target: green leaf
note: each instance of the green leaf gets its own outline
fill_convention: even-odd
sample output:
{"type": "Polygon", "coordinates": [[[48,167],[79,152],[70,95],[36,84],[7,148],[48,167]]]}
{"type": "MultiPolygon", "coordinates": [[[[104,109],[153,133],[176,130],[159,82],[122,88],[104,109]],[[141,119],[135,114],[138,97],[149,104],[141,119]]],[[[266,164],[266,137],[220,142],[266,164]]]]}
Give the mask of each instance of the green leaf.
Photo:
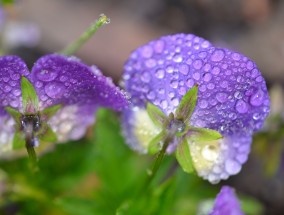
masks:
{"type": "Polygon", "coordinates": [[[198,88],[198,87],[199,86],[195,85],[183,96],[179,105],[176,110],[175,114],[177,119],[182,120],[187,124],[188,121],[189,123],[189,120],[195,108],[197,100],[198,88]]]}
{"type": "Polygon", "coordinates": [[[157,107],[154,105],[150,103],[147,103],[147,112],[149,116],[155,125],[159,127],[163,127],[163,126],[167,120],[167,116],[157,107]]]}
{"type": "Polygon", "coordinates": [[[0,3],[0,5],[9,5],[14,4],[14,0],[1,0],[0,3]]]}
{"type": "Polygon", "coordinates": [[[209,141],[221,139],[223,137],[218,131],[206,128],[194,127],[189,126],[188,130],[187,137],[188,138],[192,141],[198,142],[203,141],[209,141]]]}
{"type": "Polygon", "coordinates": [[[14,135],[13,140],[12,147],[15,151],[15,149],[19,149],[24,148],[26,143],[25,140],[23,133],[19,132],[16,132],[14,135]]]}
{"type": "Polygon", "coordinates": [[[160,133],[151,140],[148,146],[148,153],[151,154],[155,154],[161,150],[161,146],[160,142],[165,138],[166,133],[163,129],[160,133]]]}
{"type": "Polygon", "coordinates": [[[190,173],[194,172],[194,168],[192,162],[192,160],[188,143],[186,139],[185,137],[180,143],[179,141],[176,152],[176,157],[178,162],[182,168],[185,172],[190,173]]]}
{"type": "Polygon", "coordinates": [[[56,104],[58,105],[51,106],[44,109],[41,113],[41,114],[45,121],[49,120],[52,116],[53,117],[62,106],[62,104],[56,104]]]}
{"type": "Polygon", "coordinates": [[[41,132],[39,136],[40,141],[46,142],[50,142],[52,143],[57,141],[57,136],[56,134],[51,128],[48,124],[44,123],[43,125],[42,123],[42,130],[39,132],[41,132]]]}
{"type": "Polygon", "coordinates": [[[28,113],[33,112],[37,112],[39,108],[39,104],[38,97],[35,90],[33,86],[29,80],[23,76],[22,75],[21,83],[22,97],[23,109],[25,113],[28,112],[28,113]]]}
{"type": "Polygon", "coordinates": [[[18,127],[19,125],[20,127],[20,119],[22,115],[19,111],[11,107],[5,107],[5,109],[9,114],[15,121],[18,127]]]}

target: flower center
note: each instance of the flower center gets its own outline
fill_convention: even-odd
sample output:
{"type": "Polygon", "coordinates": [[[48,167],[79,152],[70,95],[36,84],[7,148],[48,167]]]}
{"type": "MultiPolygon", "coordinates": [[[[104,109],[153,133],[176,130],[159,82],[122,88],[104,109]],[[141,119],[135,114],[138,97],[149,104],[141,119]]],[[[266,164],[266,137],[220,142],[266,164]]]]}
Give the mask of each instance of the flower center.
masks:
{"type": "Polygon", "coordinates": [[[21,129],[25,134],[26,140],[29,140],[26,142],[31,142],[29,143],[33,146],[37,145],[38,140],[35,134],[36,133],[40,130],[41,126],[41,122],[40,117],[38,114],[23,114],[20,119],[21,125],[21,129]]]}
{"type": "Polygon", "coordinates": [[[176,133],[178,132],[182,132],[184,131],[186,127],[185,123],[182,120],[175,119],[171,120],[171,121],[169,125],[169,128],[170,132],[176,133]]]}

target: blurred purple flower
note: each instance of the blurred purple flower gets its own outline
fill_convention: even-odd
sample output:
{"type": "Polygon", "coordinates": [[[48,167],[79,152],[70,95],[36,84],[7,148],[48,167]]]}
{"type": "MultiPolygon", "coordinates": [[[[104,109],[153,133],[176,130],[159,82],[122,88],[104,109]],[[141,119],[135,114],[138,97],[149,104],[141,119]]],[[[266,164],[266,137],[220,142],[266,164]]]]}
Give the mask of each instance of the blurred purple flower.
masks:
{"type": "Polygon", "coordinates": [[[223,186],[220,191],[215,200],[214,206],[212,210],[209,214],[210,215],[244,215],[244,214],[241,209],[240,206],[239,202],[235,194],[235,190],[228,186],[223,186]]]}
{"type": "MultiPolygon", "coordinates": [[[[194,166],[199,176],[214,183],[240,172],[242,164],[247,160],[252,140],[252,134],[260,129],[269,111],[270,102],[265,82],[254,62],[239,53],[224,49],[214,47],[208,41],[190,34],[178,34],[162,37],[139,48],[132,53],[125,65],[123,77],[125,88],[131,97],[132,106],[130,110],[124,111],[123,118],[124,133],[128,144],[134,149],[145,153],[150,140],[160,132],[147,115],[145,108],[146,103],[149,102],[157,106],[166,114],[174,113],[183,95],[196,84],[198,84],[198,95],[197,104],[190,121],[190,126],[209,128],[217,131],[224,135],[222,139],[205,143],[189,142],[190,150],[194,166]]],[[[174,151],[177,143],[173,141],[166,150],[170,153],[174,151]]]]}
{"type": "Polygon", "coordinates": [[[58,142],[79,139],[85,134],[87,127],[94,123],[94,115],[97,108],[101,106],[118,110],[124,109],[128,104],[125,94],[117,87],[113,84],[111,79],[103,76],[96,66],[87,66],[78,59],[74,57],[68,57],[56,54],[51,54],[42,57],[35,63],[30,73],[25,63],[18,56],[8,56],[0,57],[0,135],[1,153],[11,149],[15,122],[13,118],[5,111],[5,107],[9,106],[24,114],[23,110],[21,92],[21,76],[25,76],[33,84],[39,99],[39,111],[51,106],[58,104],[62,104],[61,108],[48,122],[52,129],[57,135],[58,142]]]}
{"type": "Polygon", "coordinates": [[[40,31],[37,25],[33,23],[23,22],[10,21],[5,24],[5,27],[3,33],[3,44],[6,46],[4,47],[13,48],[21,46],[28,47],[32,47],[36,46],[39,42],[41,35],[40,31]]]}

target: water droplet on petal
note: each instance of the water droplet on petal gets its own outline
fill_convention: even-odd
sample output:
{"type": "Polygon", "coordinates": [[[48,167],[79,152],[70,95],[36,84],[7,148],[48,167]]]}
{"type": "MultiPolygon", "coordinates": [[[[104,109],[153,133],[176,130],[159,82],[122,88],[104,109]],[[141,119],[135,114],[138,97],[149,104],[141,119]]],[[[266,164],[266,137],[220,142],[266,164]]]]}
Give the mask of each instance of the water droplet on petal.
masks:
{"type": "Polygon", "coordinates": [[[201,68],[203,63],[202,62],[201,60],[195,60],[193,63],[193,67],[196,69],[200,69],[201,68]]]}
{"type": "Polygon", "coordinates": [[[233,53],[232,56],[233,59],[237,61],[239,61],[241,57],[240,58],[240,54],[236,53],[233,53]]]}
{"type": "Polygon", "coordinates": [[[234,97],[237,99],[241,99],[243,95],[242,94],[240,91],[237,91],[234,93],[234,97]]]}
{"type": "Polygon", "coordinates": [[[205,146],[204,146],[201,152],[202,156],[205,160],[211,161],[215,161],[218,157],[219,153],[218,152],[218,148],[216,146],[212,145],[207,145],[205,146]]]}
{"type": "Polygon", "coordinates": [[[200,73],[196,72],[193,74],[193,78],[196,80],[199,80],[200,78],[200,73]]]}
{"type": "Polygon", "coordinates": [[[211,60],[215,62],[216,62],[220,61],[224,58],[225,54],[223,50],[218,49],[214,51],[211,57],[211,60]]]}
{"type": "Polygon", "coordinates": [[[203,77],[203,80],[207,82],[208,82],[212,79],[212,75],[209,73],[205,73],[203,77]]]}
{"type": "Polygon", "coordinates": [[[189,69],[188,65],[184,64],[181,64],[179,67],[179,72],[185,75],[188,75],[189,69]]]}
{"type": "Polygon", "coordinates": [[[155,76],[160,79],[164,78],[165,72],[163,69],[157,69],[155,73],[155,76]]]}
{"type": "Polygon", "coordinates": [[[253,115],[253,119],[256,120],[258,120],[259,119],[261,115],[258,113],[254,113],[253,115]]]}
{"type": "Polygon", "coordinates": [[[151,46],[144,46],[142,49],[141,53],[144,58],[150,58],[152,56],[153,52],[153,50],[151,46]]]}
{"type": "Polygon", "coordinates": [[[173,58],[173,61],[177,63],[183,62],[182,61],[183,59],[182,55],[178,54],[175,54],[173,58]]]}
{"type": "Polygon", "coordinates": [[[264,97],[264,93],[263,91],[259,89],[257,92],[250,97],[250,104],[254,106],[259,106],[263,103],[264,97]]]}
{"type": "Polygon", "coordinates": [[[151,77],[149,73],[148,72],[144,72],[141,76],[141,81],[143,81],[145,83],[149,83],[151,79],[151,77]]]}
{"type": "Polygon", "coordinates": [[[166,72],[169,73],[173,73],[174,69],[172,66],[167,66],[166,68],[166,72]]]}
{"type": "Polygon", "coordinates": [[[242,100],[238,100],[235,107],[237,111],[237,112],[241,113],[245,113],[248,112],[248,104],[246,102],[242,100]]]}
{"type": "Polygon", "coordinates": [[[38,70],[36,74],[36,77],[40,80],[46,82],[48,82],[56,79],[58,75],[58,72],[53,70],[52,72],[52,70],[42,69],[43,70],[38,70]]]}
{"type": "Polygon", "coordinates": [[[64,93],[66,88],[65,88],[64,84],[63,84],[59,82],[51,82],[53,83],[49,83],[44,87],[46,88],[44,88],[47,95],[52,98],[57,98],[61,97],[64,93]]]}
{"type": "Polygon", "coordinates": [[[226,172],[232,175],[239,173],[241,169],[241,165],[238,162],[231,159],[228,159],[225,163],[225,168],[226,172]]]}
{"type": "Polygon", "coordinates": [[[199,105],[199,107],[203,109],[208,107],[208,102],[205,100],[200,100],[199,105]]]}
{"type": "Polygon", "coordinates": [[[216,94],[216,99],[221,103],[223,103],[227,101],[228,97],[229,96],[225,93],[221,92],[216,94]]]}
{"type": "Polygon", "coordinates": [[[178,81],[174,80],[173,79],[170,83],[170,86],[175,89],[178,87],[178,81]]]}

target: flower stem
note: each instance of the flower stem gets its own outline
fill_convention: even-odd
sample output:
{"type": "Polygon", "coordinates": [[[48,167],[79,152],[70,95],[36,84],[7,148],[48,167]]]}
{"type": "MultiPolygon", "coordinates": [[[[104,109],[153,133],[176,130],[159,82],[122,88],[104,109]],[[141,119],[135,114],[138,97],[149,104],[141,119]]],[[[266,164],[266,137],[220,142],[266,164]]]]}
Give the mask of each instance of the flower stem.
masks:
{"type": "Polygon", "coordinates": [[[158,171],[158,170],[160,167],[168,146],[171,141],[171,138],[166,138],[164,142],[163,146],[161,150],[158,154],[155,160],[152,170],[151,170],[147,179],[145,182],[145,183],[142,190],[143,191],[147,190],[151,183],[158,171]]]}
{"type": "Polygon", "coordinates": [[[37,158],[36,152],[35,152],[33,144],[33,138],[32,138],[28,136],[26,138],[26,147],[29,157],[31,168],[34,172],[38,171],[37,158]]]}
{"type": "Polygon", "coordinates": [[[97,20],[74,42],[68,46],[63,50],[59,53],[66,55],[71,55],[78,51],[79,48],[96,33],[99,28],[105,24],[109,24],[110,23],[110,19],[106,16],[107,15],[101,14],[98,20],[97,20]]]}

